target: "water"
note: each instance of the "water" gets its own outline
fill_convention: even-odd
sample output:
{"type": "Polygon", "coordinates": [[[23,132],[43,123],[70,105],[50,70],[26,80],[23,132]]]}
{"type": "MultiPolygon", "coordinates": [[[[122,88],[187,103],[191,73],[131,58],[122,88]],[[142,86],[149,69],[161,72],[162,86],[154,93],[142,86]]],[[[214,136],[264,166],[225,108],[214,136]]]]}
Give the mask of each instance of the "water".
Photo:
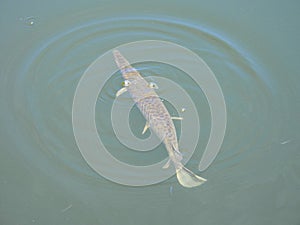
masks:
{"type": "MultiPolygon", "coordinates": [[[[60,3],[27,1],[23,3],[1,2],[0,16],[1,30],[1,73],[0,78],[1,102],[0,201],[0,224],[217,224],[300,224],[299,212],[300,206],[299,189],[300,185],[299,146],[299,88],[298,82],[299,36],[299,4],[295,2],[278,2],[270,4],[257,1],[246,3],[230,1],[223,5],[216,1],[195,3],[187,1],[182,3],[140,2],[136,1],[118,2],[84,2],[60,3]],[[130,187],[116,184],[100,176],[89,167],[80,154],[73,135],[71,112],[75,89],[80,78],[88,66],[100,55],[114,47],[128,42],[150,39],[170,41],[188,48],[201,56],[214,72],[222,88],[226,100],[228,119],[226,134],[220,154],[209,168],[200,174],[209,181],[197,188],[187,189],[180,186],[174,176],[161,184],[143,187],[130,187]]],[[[164,71],[166,75],[176,74],[176,79],[198,103],[201,125],[201,134],[196,151],[187,166],[195,172],[209,136],[210,115],[205,96],[192,82],[171,68],[152,64],[140,65],[148,77],[164,71]]],[[[121,147],[111,132],[107,132],[107,144],[115,155],[129,162],[137,160],[142,164],[152,163],[166,156],[165,150],[150,152],[149,158],[121,147]]],[[[101,102],[96,107],[98,126],[99,130],[108,125],[104,115],[109,115],[109,108],[122,80],[115,76],[104,91],[101,102]]],[[[141,122],[131,124],[137,131],[143,129],[143,120],[139,118],[141,122]]]]}

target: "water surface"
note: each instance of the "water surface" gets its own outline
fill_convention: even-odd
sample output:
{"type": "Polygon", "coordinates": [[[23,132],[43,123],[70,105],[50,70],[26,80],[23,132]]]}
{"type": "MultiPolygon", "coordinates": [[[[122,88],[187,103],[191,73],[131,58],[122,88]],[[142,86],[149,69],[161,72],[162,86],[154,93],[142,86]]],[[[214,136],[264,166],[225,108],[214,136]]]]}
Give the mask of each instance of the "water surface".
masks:
{"type": "MultiPolygon", "coordinates": [[[[300,197],[299,110],[298,60],[299,56],[299,4],[295,2],[270,4],[257,1],[246,3],[229,1],[225,4],[218,1],[204,2],[186,1],[182,3],[152,1],[142,3],[137,1],[89,2],[76,1],[65,3],[27,1],[25,2],[8,1],[1,3],[0,15],[1,31],[0,77],[1,103],[0,200],[0,224],[186,224],[299,224],[300,197]],[[78,150],[72,130],[72,105],[76,86],[87,67],[100,55],[121,44],[136,41],[153,39],[173,42],[192,50],[205,60],[216,76],[222,88],[227,106],[228,120],[226,134],[220,154],[209,168],[200,174],[209,181],[197,188],[187,189],[180,186],[175,177],[159,184],[143,187],[131,187],[119,185],[100,176],[89,167],[78,150]]],[[[111,132],[107,118],[115,93],[120,87],[121,78],[115,74],[107,84],[96,107],[98,132],[105,131],[106,144],[116,156],[125,161],[140,164],[157,162],[166,156],[163,146],[147,155],[123,148],[111,132]]],[[[185,88],[197,104],[201,122],[201,133],[195,154],[187,165],[192,171],[197,171],[199,161],[207,143],[210,129],[210,113],[203,91],[174,68],[157,64],[146,64],[137,65],[145,76],[160,75],[171,76],[185,88]]],[[[132,123],[132,129],[138,134],[145,124],[134,108],[132,113],[139,119],[132,123]]]]}

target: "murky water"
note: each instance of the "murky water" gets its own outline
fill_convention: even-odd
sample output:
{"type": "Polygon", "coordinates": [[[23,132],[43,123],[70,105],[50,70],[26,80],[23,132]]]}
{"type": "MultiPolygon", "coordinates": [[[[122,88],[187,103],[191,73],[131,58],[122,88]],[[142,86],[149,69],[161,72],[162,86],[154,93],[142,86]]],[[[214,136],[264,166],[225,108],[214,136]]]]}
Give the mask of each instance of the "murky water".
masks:
{"type": "MultiPolygon", "coordinates": [[[[1,70],[0,81],[1,99],[0,204],[0,220],[1,224],[183,224],[300,224],[300,199],[299,194],[300,180],[299,93],[298,76],[299,43],[299,4],[295,2],[270,4],[257,2],[246,3],[230,2],[226,3],[158,2],[94,2],[86,3],[77,1],[67,4],[61,3],[28,1],[16,4],[12,2],[1,3],[0,15],[1,31],[1,70]],[[72,126],[72,105],[76,86],[87,67],[99,56],[118,45],[139,40],[162,40],[176,43],[192,50],[205,60],[216,76],[223,91],[227,108],[227,129],[221,151],[211,166],[201,174],[209,181],[197,188],[187,189],[180,186],[175,177],[155,185],[143,187],[130,187],[117,184],[103,178],[91,169],[80,154],[74,136],[72,126]]],[[[121,160],[141,165],[156,162],[167,156],[164,147],[145,154],[129,151],[116,140],[109,123],[110,108],[122,80],[116,73],[106,85],[96,106],[96,117],[97,127],[114,155],[121,160]]],[[[201,126],[201,133],[197,149],[187,166],[196,172],[199,161],[209,138],[210,126],[210,114],[208,104],[202,91],[176,69],[163,65],[148,63],[136,65],[145,76],[163,76],[174,79],[181,84],[198,104],[201,126]]],[[[133,109],[136,120],[131,123],[138,137],[144,125],[143,118],[133,109]]],[[[170,110],[176,113],[176,109],[169,106],[170,110]]]]}

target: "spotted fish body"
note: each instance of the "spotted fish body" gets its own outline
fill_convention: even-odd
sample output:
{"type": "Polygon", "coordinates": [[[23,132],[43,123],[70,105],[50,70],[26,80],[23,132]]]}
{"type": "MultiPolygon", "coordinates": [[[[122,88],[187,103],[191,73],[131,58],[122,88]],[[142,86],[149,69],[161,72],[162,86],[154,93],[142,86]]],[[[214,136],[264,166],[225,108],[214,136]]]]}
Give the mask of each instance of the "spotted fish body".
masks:
{"type": "Polygon", "coordinates": [[[182,157],[179,151],[176,130],[170,114],[160,98],[154,90],[154,89],[139,73],[136,69],[131,66],[127,60],[123,57],[119,51],[116,50],[113,52],[116,63],[121,71],[123,77],[127,83],[125,87],[121,89],[121,93],[128,91],[135,103],[147,121],[146,124],[146,128],[149,127],[163,142],[168,152],[170,159],[175,167],[178,180],[184,187],[191,187],[198,186],[207,180],[198,176],[183,166],[181,162],[182,157]]]}

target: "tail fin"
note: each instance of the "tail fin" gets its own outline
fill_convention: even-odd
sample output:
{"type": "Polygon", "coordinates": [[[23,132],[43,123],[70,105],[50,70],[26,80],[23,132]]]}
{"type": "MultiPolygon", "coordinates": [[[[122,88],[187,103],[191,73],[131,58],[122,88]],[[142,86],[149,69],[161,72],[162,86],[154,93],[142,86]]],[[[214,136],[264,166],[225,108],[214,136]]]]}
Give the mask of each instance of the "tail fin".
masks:
{"type": "Polygon", "coordinates": [[[182,186],[187,187],[189,188],[198,186],[202,184],[207,180],[195,174],[194,173],[183,166],[177,169],[176,168],[176,172],[177,178],[179,182],[182,186]]]}

